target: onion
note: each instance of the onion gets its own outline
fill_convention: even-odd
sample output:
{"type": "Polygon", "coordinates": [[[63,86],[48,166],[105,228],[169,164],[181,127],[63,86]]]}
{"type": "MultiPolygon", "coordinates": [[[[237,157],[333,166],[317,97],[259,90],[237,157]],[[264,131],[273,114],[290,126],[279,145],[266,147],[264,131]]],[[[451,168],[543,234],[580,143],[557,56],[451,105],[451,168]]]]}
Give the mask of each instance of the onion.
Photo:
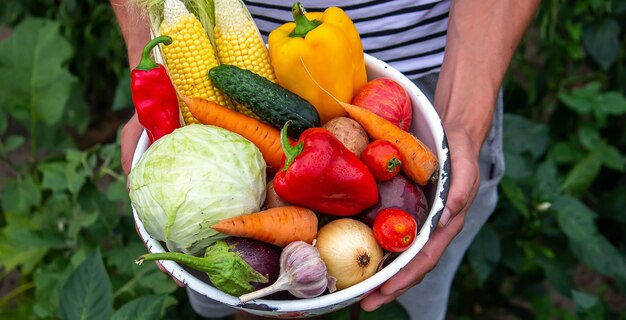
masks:
{"type": "Polygon", "coordinates": [[[316,246],[322,259],[326,265],[328,274],[337,279],[336,286],[337,290],[345,289],[366,279],[373,275],[377,270],[379,264],[383,258],[383,251],[376,241],[372,229],[363,223],[359,221],[349,218],[342,218],[333,221],[323,226],[318,232],[316,246]]]}

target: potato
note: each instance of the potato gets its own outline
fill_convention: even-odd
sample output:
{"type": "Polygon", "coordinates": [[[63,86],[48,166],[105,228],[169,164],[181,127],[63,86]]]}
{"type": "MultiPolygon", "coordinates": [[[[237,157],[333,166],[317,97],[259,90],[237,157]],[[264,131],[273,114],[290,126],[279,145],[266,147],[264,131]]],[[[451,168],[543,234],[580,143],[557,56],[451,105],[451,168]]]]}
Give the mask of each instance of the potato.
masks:
{"type": "Polygon", "coordinates": [[[292,205],[291,204],[284,200],[284,199],[277,195],[273,186],[273,180],[271,180],[267,183],[266,188],[266,196],[265,201],[263,207],[267,209],[286,206],[292,205]]]}
{"type": "Polygon", "coordinates": [[[352,152],[359,157],[368,144],[369,142],[369,138],[367,134],[360,124],[354,120],[347,117],[336,117],[324,124],[322,127],[330,132],[352,152]]]}

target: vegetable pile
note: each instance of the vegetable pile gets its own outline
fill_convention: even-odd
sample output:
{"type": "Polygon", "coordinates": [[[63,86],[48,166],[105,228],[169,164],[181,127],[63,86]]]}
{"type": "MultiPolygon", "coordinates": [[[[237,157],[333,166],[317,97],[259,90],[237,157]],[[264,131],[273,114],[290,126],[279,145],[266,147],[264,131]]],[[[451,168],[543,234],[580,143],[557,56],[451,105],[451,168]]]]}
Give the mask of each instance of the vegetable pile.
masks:
{"type": "Polygon", "coordinates": [[[173,260],[206,273],[214,287],[245,302],[282,291],[292,298],[308,298],[350,287],[370,277],[380,269],[391,252],[402,252],[410,246],[427,217],[428,206],[421,188],[438,180],[438,160],[431,150],[408,131],[411,125],[412,105],[407,92],[391,78],[366,79],[363,51],[358,32],[343,10],[333,6],[322,12],[307,13],[300,3],[293,4],[294,22],[288,22],[271,32],[266,46],[244,3],[239,0],[134,0],[145,9],[151,21],[153,40],[146,45],[142,61],[133,71],[132,92],[137,113],[150,138],[150,145],[128,175],[131,203],[147,232],[154,238],[165,243],[170,252],[142,254],[136,261],[173,260]]]}

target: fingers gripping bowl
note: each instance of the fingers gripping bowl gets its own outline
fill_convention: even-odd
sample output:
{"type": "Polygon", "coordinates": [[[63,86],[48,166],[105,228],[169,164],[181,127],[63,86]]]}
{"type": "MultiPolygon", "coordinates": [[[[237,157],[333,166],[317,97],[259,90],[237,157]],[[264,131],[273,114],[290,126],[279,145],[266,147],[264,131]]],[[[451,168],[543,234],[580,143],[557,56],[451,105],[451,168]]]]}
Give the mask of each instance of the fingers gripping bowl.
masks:
{"type": "MultiPolygon", "coordinates": [[[[404,87],[409,94],[413,107],[413,120],[410,131],[434,152],[439,162],[438,179],[424,188],[430,210],[426,222],[419,231],[415,240],[409,248],[368,279],[345,289],[313,298],[285,300],[257,299],[241,304],[239,298],[225,293],[213,287],[203,274],[172,261],[161,261],[162,265],[171,276],[191,289],[214,300],[250,313],[268,317],[306,317],[324,314],[340,309],[356,302],[397,273],[403,267],[421,250],[436,226],[445,205],[450,181],[450,171],[449,152],[445,134],[438,115],[429,101],[414,83],[386,63],[369,55],[365,55],[368,79],[387,77],[396,81],[404,87]]],[[[133,207],[133,213],[138,233],[149,251],[153,253],[165,252],[166,250],[162,243],[150,236],[133,207]]],[[[148,136],[143,132],[134,155],[132,165],[136,164],[143,153],[148,148],[149,142],[148,136]]]]}

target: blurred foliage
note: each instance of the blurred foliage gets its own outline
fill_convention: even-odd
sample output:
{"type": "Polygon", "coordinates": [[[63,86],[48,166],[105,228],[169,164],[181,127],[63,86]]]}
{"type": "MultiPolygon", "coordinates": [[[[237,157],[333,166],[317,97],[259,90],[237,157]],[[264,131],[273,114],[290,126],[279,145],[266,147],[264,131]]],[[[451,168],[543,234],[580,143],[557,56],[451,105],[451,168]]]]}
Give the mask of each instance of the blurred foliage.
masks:
{"type": "Polygon", "coordinates": [[[472,319],[497,317],[503,312],[517,319],[626,319],[626,250],[624,198],[626,191],[625,166],[626,134],[624,128],[626,110],[626,1],[576,1],[550,0],[543,2],[530,30],[516,53],[505,84],[505,103],[504,144],[506,172],[500,187],[500,200],[495,213],[473,243],[455,281],[451,301],[451,314],[468,316],[472,319]]]}
{"type": "MultiPolygon", "coordinates": [[[[73,319],[196,318],[186,299],[186,293],[151,263],[138,268],[132,260],[146,250],[135,233],[119,159],[119,125],[129,111],[128,66],[123,43],[108,1],[88,0],[0,1],[0,25],[12,30],[10,36],[0,41],[0,219],[0,319],[73,319]],[[94,138],[90,133],[103,131],[102,124],[112,119],[115,130],[94,138]]],[[[464,319],[497,318],[530,319],[626,319],[626,221],[625,134],[626,94],[626,0],[549,0],[544,2],[515,56],[504,86],[506,111],[504,140],[507,170],[500,189],[501,196],[496,212],[474,241],[454,283],[450,304],[450,318],[464,319]]],[[[396,303],[373,313],[360,315],[364,319],[407,316],[396,303]]],[[[348,319],[349,309],[330,315],[329,319],[348,319]]]]}

